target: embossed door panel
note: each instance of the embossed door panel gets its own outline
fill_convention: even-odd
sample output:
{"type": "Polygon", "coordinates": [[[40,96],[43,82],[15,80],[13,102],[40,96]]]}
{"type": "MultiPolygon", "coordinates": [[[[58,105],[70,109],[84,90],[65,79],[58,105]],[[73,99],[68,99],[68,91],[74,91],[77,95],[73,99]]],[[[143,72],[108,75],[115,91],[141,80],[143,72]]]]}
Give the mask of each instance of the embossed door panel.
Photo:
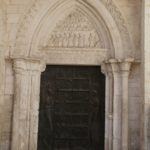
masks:
{"type": "Polygon", "coordinates": [[[38,150],[104,150],[104,137],[105,99],[105,77],[101,74],[100,67],[76,66],[47,66],[46,71],[42,74],[41,83],[40,105],[39,116],[39,121],[38,144],[38,150]]]}

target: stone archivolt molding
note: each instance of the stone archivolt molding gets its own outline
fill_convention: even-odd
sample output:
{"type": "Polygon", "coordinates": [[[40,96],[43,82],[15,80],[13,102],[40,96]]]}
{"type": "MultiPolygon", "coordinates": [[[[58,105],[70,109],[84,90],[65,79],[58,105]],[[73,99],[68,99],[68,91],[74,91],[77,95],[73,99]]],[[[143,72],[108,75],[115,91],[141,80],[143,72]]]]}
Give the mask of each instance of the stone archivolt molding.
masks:
{"type": "MultiPolygon", "coordinates": [[[[46,10],[48,5],[51,4],[51,5],[54,4],[51,9],[53,9],[53,7],[57,7],[58,6],[64,2],[63,0],[61,1],[57,1],[56,3],[52,1],[51,3],[49,0],[35,0],[32,4],[31,6],[23,18],[20,24],[17,35],[16,40],[14,52],[19,53],[20,49],[25,49],[26,45],[31,44],[31,41],[28,41],[28,32],[31,27],[32,23],[33,22],[38,21],[38,15],[40,16],[42,15],[44,11],[42,10],[46,10]]],[[[123,42],[125,42],[124,47],[125,45],[125,51],[129,50],[131,53],[131,44],[129,34],[127,29],[125,25],[125,22],[120,12],[115,5],[112,0],[103,0],[100,2],[96,2],[98,3],[102,3],[106,8],[112,16],[117,25],[120,32],[121,37],[123,42]]],[[[73,1],[68,1],[68,3],[72,2],[79,3],[83,3],[83,1],[77,1],[71,0],[73,1]]],[[[87,3],[88,5],[88,1],[84,3],[87,3]]],[[[67,6],[67,1],[65,1],[66,3],[67,6]]],[[[40,20],[40,17],[39,18],[40,20]]]]}
{"type": "Polygon", "coordinates": [[[108,10],[114,19],[116,23],[116,24],[118,27],[119,31],[120,31],[123,43],[123,44],[126,48],[127,44],[130,51],[132,49],[133,51],[132,47],[132,43],[130,41],[131,38],[130,37],[128,30],[126,26],[125,20],[122,15],[118,8],[117,7],[113,2],[113,0],[101,0],[102,2],[108,10]]]}

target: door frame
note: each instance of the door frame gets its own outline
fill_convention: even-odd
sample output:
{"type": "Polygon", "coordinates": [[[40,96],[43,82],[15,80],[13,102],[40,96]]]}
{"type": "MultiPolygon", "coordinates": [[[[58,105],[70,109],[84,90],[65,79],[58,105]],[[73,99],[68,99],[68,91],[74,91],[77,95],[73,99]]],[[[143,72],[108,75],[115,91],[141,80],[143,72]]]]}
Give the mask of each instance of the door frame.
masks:
{"type": "MultiPolygon", "coordinates": [[[[46,64],[50,65],[50,63],[44,63],[44,61],[40,59],[22,58],[14,58],[13,63],[15,79],[15,88],[13,112],[12,133],[12,137],[11,150],[19,150],[20,146],[23,147],[22,150],[37,150],[38,121],[39,107],[40,82],[41,74],[46,68],[46,64]]],[[[128,145],[127,141],[128,137],[128,79],[133,59],[130,58],[119,61],[118,59],[111,59],[107,61],[103,61],[100,63],[94,65],[98,65],[102,67],[102,73],[104,73],[106,77],[106,81],[105,105],[105,150],[113,150],[120,149],[125,146],[126,148],[128,145]]],[[[60,59],[60,63],[55,63],[51,64],[51,65],[56,64],[60,65],[63,64],[60,59]]]]}
{"type": "MultiPolygon", "coordinates": [[[[91,65],[93,66],[89,65],[64,65],[60,64],[62,65],[46,65],[46,67],[45,71],[48,71],[47,67],[50,66],[54,67],[55,69],[55,66],[59,68],[61,67],[65,67],[63,68],[68,67],[74,67],[78,68],[79,67],[83,67],[79,69],[84,69],[82,68],[86,69],[84,68],[88,69],[88,67],[92,68],[93,67],[97,67],[98,70],[98,67],[100,72],[99,73],[99,74],[102,78],[104,82],[103,86],[102,87],[104,90],[105,92],[105,87],[106,83],[105,84],[106,80],[104,75],[100,70],[101,70],[101,66],[97,65],[91,65]]],[[[104,143],[103,142],[104,145],[102,146],[105,146],[105,107],[105,103],[103,105],[104,113],[104,114],[102,114],[104,118],[103,122],[104,120],[103,124],[104,126],[103,130],[104,128],[103,140],[102,140],[104,143]]],[[[105,93],[104,94],[103,101],[105,102],[105,93]]],[[[42,85],[42,81],[41,79],[41,83],[42,85]]],[[[40,110],[39,108],[39,112],[40,114],[40,110]]],[[[51,68],[52,67],[48,68],[51,69],[51,68]]],[[[47,80],[49,83],[48,79],[47,80]]],[[[40,101],[41,103],[41,98],[40,101]]],[[[65,72],[65,69],[64,70],[65,72]]],[[[41,87],[40,88],[41,90],[41,87]]],[[[40,123],[40,120],[39,121],[40,123]]]]}

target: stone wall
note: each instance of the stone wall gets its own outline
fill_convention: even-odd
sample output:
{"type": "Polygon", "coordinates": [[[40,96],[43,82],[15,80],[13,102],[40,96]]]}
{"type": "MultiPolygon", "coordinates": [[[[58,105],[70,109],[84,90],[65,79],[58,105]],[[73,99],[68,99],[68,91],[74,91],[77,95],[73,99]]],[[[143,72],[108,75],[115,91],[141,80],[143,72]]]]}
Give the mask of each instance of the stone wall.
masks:
{"type": "Polygon", "coordinates": [[[14,79],[12,67],[12,62],[10,61],[6,61],[5,78],[6,76],[5,81],[5,85],[4,96],[4,100],[2,104],[2,108],[1,109],[3,110],[0,118],[1,119],[0,122],[1,123],[0,128],[1,126],[0,131],[0,149],[4,150],[8,150],[10,148],[11,134],[11,128],[12,122],[11,124],[12,118],[12,111],[14,91],[13,85],[14,85],[13,83],[14,79]]]}
{"type": "MultiPolygon", "coordinates": [[[[23,16],[29,11],[27,11],[31,6],[34,0],[1,0],[0,3],[0,46],[0,56],[6,57],[6,61],[0,62],[0,66],[2,66],[4,74],[1,79],[1,72],[0,75],[0,79],[4,82],[3,89],[5,86],[4,93],[4,100],[0,99],[2,101],[1,106],[0,117],[0,150],[9,150],[10,146],[11,136],[12,114],[14,91],[14,76],[12,64],[13,64],[10,58],[15,47],[15,43],[16,37],[20,23],[23,19],[23,16]],[[5,47],[1,46],[1,39],[6,36],[6,43],[5,47]],[[5,22],[2,18],[4,11],[6,15],[5,22]],[[3,3],[5,3],[5,7],[1,8],[3,3]],[[6,32],[1,32],[4,31],[4,27],[6,27],[6,32]]],[[[141,96],[142,96],[141,89],[141,65],[137,64],[133,64],[132,71],[130,75],[129,82],[129,150],[140,150],[140,142],[141,118],[142,109],[141,107],[143,103],[141,96]]],[[[132,50],[135,55],[136,59],[140,60],[141,54],[141,15],[141,11],[142,7],[141,0],[130,0],[132,1],[126,0],[114,0],[114,2],[123,16],[126,22],[127,27],[130,35],[133,46],[132,50]]],[[[147,59],[145,63],[147,72],[146,73],[147,75],[145,79],[144,83],[147,83],[145,87],[147,90],[147,99],[149,96],[148,92],[149,88],[149,57],[149,53],[146,52],[145,55],[147,59]]],[[[148,40],[146,48],[148,52],[150,46],[148,44],[148,40]]],[[[144,32],[148,32],[146,30],[150,30],[147,27],[144,32]]],[[[150,35],[148,34],[145,38],[146,38],[150,35]]],[[[52,0],[49,0],[51,4],[52,0]]],[[[147,148],[142,150],[148,150],[147,148]]]]}
{"type": "MultiPolygon", "coordinates": [[[[132,70],[131,73],[129,77],[129,150],[140,150],[140,135],[141,117],[141,102],[142,104],[140,81],[140,66],[139,64],[135,64],[132,66],[132,70]]],[[[0,148],[2,148],[2,150],[9,150],[9,149],[11,138],[12,112],[13,101],[14,93],[14,73],[12,65],[12,61],[8,60],[6,62],[6,68],[5,72],[6,76],[5,85],[5,100],[3,104],[3,114],[4,116],[0,119],[2,119],[1,130],[0,148]]]]}
{"type": "MultiPolygon", "coordinates": [[[[133,51],[136,50],[136,52],[135,54],[138,59],[140,56],[140,52],[141,48],[140,44],[141,38],[140,33],[141,35],[140,29],[141,31],[141,1],[139,0],[133,1],[135,0],[130,1],[126,0],[119,1],[121,0],[116,0],[114,1],[121,13],[122,13],[129,31],[130,31],[130,35],[133,43],[133,51]]],[[[23,16],[27,13],[27,11],[31,6],[34,0],[30,1],[30,0],[23,1],[25,0],[5,0],[6,5],[7,25],[7,31],[8,35],[9,47],[5,53],[8,55],[9,55],[11,54],[10,50],[13,49],[14,43],[19,25],[19,23],[23,20],[23,16]]]]}
{"type": "Polygon", "coordinates": [[[132,150],[139,150],[140,148],[140,132],[141,122],[142,104],[141,90],[140,77],[141,76],[140,69],[140,65],[138,64],[134,64],[132,67],[132,71],[129,78],[129,149],[132,150]]]}
{"type": "Polygon", "coordinates": [[[149,150],[150,148],[150,2],[149,0],[145,0],[144,2],[143,0],[142,22],[143,22],[142,25],[142,71],[141,69],[142,77],[142,89],[143,105],[142,122],[141,128],[142,134],[142,150],[149,150]]]}

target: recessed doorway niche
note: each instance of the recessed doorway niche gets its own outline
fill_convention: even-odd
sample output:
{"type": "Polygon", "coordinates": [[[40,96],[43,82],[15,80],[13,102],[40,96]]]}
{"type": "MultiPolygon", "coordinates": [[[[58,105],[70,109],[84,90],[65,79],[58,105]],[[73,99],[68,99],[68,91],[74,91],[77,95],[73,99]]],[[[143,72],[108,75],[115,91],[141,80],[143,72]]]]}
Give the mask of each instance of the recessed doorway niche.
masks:
{"type": "Polygon", "coordinates": [[[40,106],[39,117],[38,143],[38,150],[95,150],[104,149],[104,144],[105,110],[105,76],[101,73],[100,66],[47,66],[46,71],[42,73],[41,80],[40,106]]]}

